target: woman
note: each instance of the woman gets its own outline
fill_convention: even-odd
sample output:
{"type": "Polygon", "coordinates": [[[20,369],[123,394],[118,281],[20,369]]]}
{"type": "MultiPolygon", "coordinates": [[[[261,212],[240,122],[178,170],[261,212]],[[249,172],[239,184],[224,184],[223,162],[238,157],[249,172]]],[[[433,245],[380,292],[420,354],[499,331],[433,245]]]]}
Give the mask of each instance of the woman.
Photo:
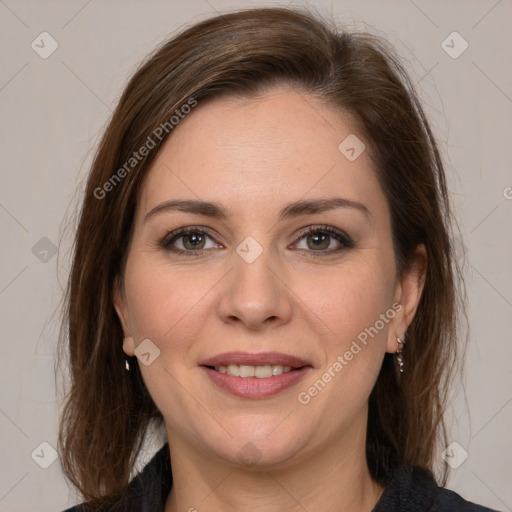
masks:
{"type": "MultiPolygon", "coordinates": [[[[256,9],[212,18],[189,28],[159,48],[132,77],[104,135],[90,173],[78,228],[68,293],[66,334],[69,344],[72,384],[61,421],[60,448],[64,471],[88,504],[69,510],[176,511],[286,510],[365,511],[486,510],[437,485],[434,475],[438,449],[447,446],[442,417],[448,382],[455,363],[456,317],[461,302],[450,242],[451,215],[441,157],[410,81],[390,47],[371,35],[341,33],[308,13],[284,9],[256,9]],[[168,441],[138,476],[133,477],[135,461],[151,425],[164,428],[168,441]]],[[[446,464],[438,476],[441,486],[446,482],[446,464]]]]}

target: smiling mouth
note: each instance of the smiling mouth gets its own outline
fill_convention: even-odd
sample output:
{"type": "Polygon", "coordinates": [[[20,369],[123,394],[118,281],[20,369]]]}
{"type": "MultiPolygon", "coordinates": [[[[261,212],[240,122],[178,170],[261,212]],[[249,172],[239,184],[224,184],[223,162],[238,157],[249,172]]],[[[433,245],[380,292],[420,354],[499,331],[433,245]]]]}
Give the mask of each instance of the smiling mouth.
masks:
{"type": "Polygon", "coordinates": [[[298,367],[296,368],[289,366],[274,364],[276,365],[259,365],[257,366],[231,364],[227,366],[208,366],[206,367],[218,372],[241,378],[249,378],[253,377],[258,378],[267,378],[280,375],[286,373],[297,370],[304,367],[298,367]]]}
{"type": "Polygon", "coordinates": [[[199,363],[213,382],[228,392],[244,398],[265,398],[276,394],[293,385],[306,376],[313,367],[310,361],[301,357],[276,351],[268,352],[253,353],[242,351],[233,351],[219,354],[204,360],[199,363]]]}
{"type": "Polygon", "coordinates": [[[276,395],[293,386],[306,377],[313,368],[312,364],[305,359],[288,354],[276,352],[253,353],[239,351],[223,353],[202,361],[199,365],[214,384],[225,392],[244,399],[265,399],[276,395]]]}

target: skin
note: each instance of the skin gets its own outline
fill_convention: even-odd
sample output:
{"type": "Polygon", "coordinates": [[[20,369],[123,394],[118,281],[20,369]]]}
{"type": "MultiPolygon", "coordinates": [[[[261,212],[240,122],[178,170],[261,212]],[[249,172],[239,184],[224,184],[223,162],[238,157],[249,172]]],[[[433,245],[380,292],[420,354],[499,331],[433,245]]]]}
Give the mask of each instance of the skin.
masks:
{"type": "MultiPolygon", "coordinates": [[[[124,352],[130,356],[143,340],[149,338],[161,352],[149,367],[139,363],[147,388],[164,417],[170,447],[174,482],[165,511],[293,511],[314,510],[337,511],[371,511],[383,489],[370,478],[365,456],[368,397],[376,381],[385,353],[398,350],[397,336],[402,337],[415,313],[422,291],[426,260],[424,248],[419,246],[413,271],[398,279],[391,236],[389,209],[366,150],[352,163],[337,149],[340,142],[355,131],[349,117],[332,110],[312,97],[283,87],[252,98],[224,97],[202,102],[178,125],[159,152],[141,186],[125,271],[115,286],[115,306],[125,331],[124,352]],[[313,366],[303,381],[267,399],[248,399],[230,395],[213,384],[198,365],[209,356],[239,350],[255,353],[278,351],[301,357],[313,366]],[[396,301],[404,306],[306,406],[298,402],[298,392],[305,391],[349,348],[357,335],[376,322],[396,301]],[[159,243],[169,232],[188,226],[209,228],[201,254],[188,256],[166,250],[159,243]],[[337,208],[280,220],[279,211],[292,202],[340,197],[365,204],[369,215],[355,208],[337,208]],[[144,217],[160,203],[175,199],[213,201],[233,213],[225,219],[169,209],[144,217]],[[353,239],[353,247],[344,246],[332,236],[319,248],[309,236],[297,237],[305,227],[328,225],[343,231],[353,239]],[[248,264],[235,250],[248,235],[254,238],[264,250],[256,260],[248,264]],[[245,465],[236,454],[250,441],[261,457],[255,465],[245,465]]],[[[193,253],[195,247],[187,237],[174,240],[174,246],[193,253]]]]}

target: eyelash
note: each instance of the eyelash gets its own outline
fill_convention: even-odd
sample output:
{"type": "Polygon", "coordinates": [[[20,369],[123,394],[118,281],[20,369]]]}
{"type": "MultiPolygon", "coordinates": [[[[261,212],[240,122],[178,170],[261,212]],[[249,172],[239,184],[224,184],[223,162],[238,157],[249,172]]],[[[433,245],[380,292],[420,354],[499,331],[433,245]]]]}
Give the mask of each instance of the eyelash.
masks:
{"type": "Polygon", "coordinates": [[[320,226],[310,226],[299,232],[296,236],[297,242],[309,235],[314,234],[327,234],[341,244],[341,247],[322,251],[300,250],[309,257],[322,257],[330,255],[334,253],[339,253],[354,246],[353,239],[344,232],[336,228],[326,225],[320,226]]]}
{"type": "MultiPolygon", "coordinates": [[[[321,257],[335,253],[338,253],[348,248],[352,248],[354,244],[353,240],[344,232],[330,226],[325,225],[321,226],[311,226],[304,229],[296,235],[296,243],[305,237],[312,234],[327,234],[339,242],[343,246],[340,248],[321,251],[305,250],[299,250],[309,257],[321,257]]],[[[199,227],[191,226],[173,231],[169,233],[160,241],[159,245],[165,250],[176,254],[194,257],[200,256],[211,249],[204,249],[193,251],[173,248],[172,244],[184,236],[191,233],[205,235],[215,241],[209,231],[199,227]]]]}

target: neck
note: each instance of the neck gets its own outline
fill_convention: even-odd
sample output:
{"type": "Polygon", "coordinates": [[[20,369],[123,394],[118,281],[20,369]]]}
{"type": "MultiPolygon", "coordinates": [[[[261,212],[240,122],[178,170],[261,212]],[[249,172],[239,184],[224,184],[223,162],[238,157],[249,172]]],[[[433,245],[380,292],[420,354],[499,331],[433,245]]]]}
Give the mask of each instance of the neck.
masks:
{"type": "Polygon", "coordinates": [[[320,509],[326,512],[371,511],[381,495],[383,487],[371,479],[365,457],[365,429],[357,428],[338,442],[331,442],[287,466],[247,467],[221,461],[214,456],[208,456],[183,442],[177,443],[171,432],[168,433],[173,475],[173,486],[166,503],[165,512],[199,511],[204,512],[264,511],[269,512],[316,510],[320,509]]]}

